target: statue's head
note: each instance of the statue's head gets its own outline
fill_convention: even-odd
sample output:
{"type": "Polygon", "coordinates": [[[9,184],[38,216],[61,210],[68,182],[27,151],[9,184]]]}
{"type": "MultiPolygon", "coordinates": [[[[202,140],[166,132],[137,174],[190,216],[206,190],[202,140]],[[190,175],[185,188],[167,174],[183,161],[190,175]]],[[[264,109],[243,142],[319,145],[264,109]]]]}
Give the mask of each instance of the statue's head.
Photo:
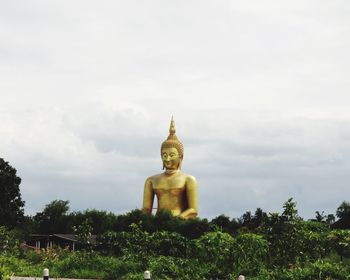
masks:
{"type": "Polygon", "coordinates": [[[163,168],[170,169],[180,169],[184,154],[184,149],[183,145],[178,139],[176,135],[176,131],[174,121],[172,117],[169,131],[169,135],[167,139],[162,143],[161,148],[161,155],[163,163],[163,168]]]}

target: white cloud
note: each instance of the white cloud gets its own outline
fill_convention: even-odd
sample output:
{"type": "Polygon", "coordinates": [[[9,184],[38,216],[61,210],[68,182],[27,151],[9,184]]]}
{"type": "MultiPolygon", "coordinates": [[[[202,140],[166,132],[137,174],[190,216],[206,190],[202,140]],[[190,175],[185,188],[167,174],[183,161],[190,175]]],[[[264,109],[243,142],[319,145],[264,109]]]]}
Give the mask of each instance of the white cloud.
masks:
{"type": "Polygon", "coordinates": [[[221,213],[236,216],[259,207],[269,211],[279,211],[283,202],[291,196],[296,198],[301,213],[310,218],[315,210],[332,212],[350,194],[347,190],[349,159],[349,67],[349,3],[345,1],[310,1],[255,1],[251,2],[219,1],[168,1],[102,2],[78,1],[70,2],[22,1],[21,4],[6,2],[0,4],[0,110],[1,156],[15,166],[23,180],[22,189],[28,214],[38,211],[49,201],[57,198],[69,199],[74,210],[94,207],[123,213],[141,205],[143,182],[146,177],[161,170],[159,148],[167,133],[170,116],[174,113],[180,139],[185,143],[184,170],[196,176],[200,184],[200,207],[202,215],[212,217],[221,213]]]}

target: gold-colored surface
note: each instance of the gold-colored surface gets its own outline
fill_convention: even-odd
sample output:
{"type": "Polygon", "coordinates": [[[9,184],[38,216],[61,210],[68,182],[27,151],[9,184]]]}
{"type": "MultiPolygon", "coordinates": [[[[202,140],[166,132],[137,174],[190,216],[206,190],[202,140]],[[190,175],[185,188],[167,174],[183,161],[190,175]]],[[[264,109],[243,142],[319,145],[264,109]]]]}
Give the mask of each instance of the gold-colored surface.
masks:
{"type": "Polygon", "coordinates": [[[168,138],[162,143],[161,150],[161,156],[163,163],[163,168],[165,172],[147,178],[144,186],[143,207],[143,211],[146,213],[152,213],[154,198],[156,195],[158,205],[157,210],[169,210],[174,216],[178,216],[187,219],[196,217],[198,213],[197,198],[197,184],[196,179],[192,176],[184,173],[180,170],[184,152],[183,144],[178,139],[176,135],[176,131],[174,122],[172,117],[168,138]]]}

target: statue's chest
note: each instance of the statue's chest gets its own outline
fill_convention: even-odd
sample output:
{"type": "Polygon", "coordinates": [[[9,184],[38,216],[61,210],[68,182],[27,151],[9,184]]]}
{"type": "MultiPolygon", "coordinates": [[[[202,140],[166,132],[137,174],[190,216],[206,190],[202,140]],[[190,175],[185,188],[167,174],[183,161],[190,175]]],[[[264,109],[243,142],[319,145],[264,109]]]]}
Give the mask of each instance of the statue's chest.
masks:
{"type": "Polygon", "coordinates": [[[185,188],[185,180],[182,178],[176,177],[178,178],[159,178],[156,180],[155,181],[153,185],[153,188],[156,193],[167,193],[165,192],[174,193],[181,193],[185,188]]]}

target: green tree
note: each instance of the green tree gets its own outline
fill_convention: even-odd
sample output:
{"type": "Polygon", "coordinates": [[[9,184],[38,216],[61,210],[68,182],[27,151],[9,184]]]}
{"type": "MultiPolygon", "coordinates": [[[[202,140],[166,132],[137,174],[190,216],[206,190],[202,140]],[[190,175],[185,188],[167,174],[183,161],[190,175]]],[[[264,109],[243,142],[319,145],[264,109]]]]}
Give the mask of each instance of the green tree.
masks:
{"type": "Polygon", "coordinates": [[[335,216],[332,214],[328,214],[326,219],[326,223],[329,225],[330,225],[334,224],[335,220],[335,216]]]}
{"type": "Polygon", "coordinates": [[[328,234],[328,239],[330,243],[331,249],[332,249],[338,253],[338,254],[341,258],[342,261],[344,257],[350,258],[350,232],[347,230],[338,230],[340,229],[331,231],[329,235],[328,234]]]}
{"type": "Polygon", "coordinates": [[[289,198],[283,205],[283,208],[284,210],[282,214],[282,219],[286,221],[292,221],[300,219],[300,218],[298,215],[298,211],[296,207],[296,202],[293,201],[293,198],[289,198]]]}
{"type": "Polygon", "coordinates": [[[34,220],[36,224],[38,233],[50,234],[57,233],[70,233],[71,229],[69,226],[69,216],[67,215],[69,210],[69,201],[59,200],[54,200],[45,206],[44,210],[38,213],[34,216],[34,220]]]}
{"type": "Polygon", "coordinates": [[[315,220],[318,222],[323,222],[325,221],[327,216],[324,214],[324,211],[321,212],[317,211],[315,213],[316,217],[315,215],[315,220]]]}
{"type": "Polygon", "coordinates": [[[337,209],[336,214],[339,219],[350,219],[350,202],[343,201],[339,207],[337,209]]]}
{"type": "Polygon", "coordinates": [[[227,275],[229,274],[234,270],[235,264],[234,254],[235,250],[235,240],[230,234],[221,232],[220,230],[215,232],[210,232],[203,235],[199,238],[193,241],[194,245],[192,254],[192,258],[197,258],[201,261],[203,266],[206,266],[208,270],[210,275],[210,279],[227,279],[227,275]]]}
{"type": "Polygon", "coordinates": [[[89,220],[89,222],[92,228],[92,234],[101,234],[105,232],[110,231],[112,230],[114,225],[116,222],[116,218],[115,214],[106,212],[107,211],[101,211],[94,209],[89,209],[82,212],[75,212],[71,213],[71,218],[72,218],[71,222],[76,226],[82,224],[85,220],[89,220]]]}
{"type": "Polygon", "coordinates": [[[235,265],[234,266],[238,274],[256,274],[260,269],[264,268],[268,252],[268,241],[262,236],[257,234],[249,233],[237,235],[232,252],[234,256],[235,265]]]}
{"type": "Polygon", "coordinates": [[[4,159],[0,158],[0,215],[0,225],[5,225],[11,227],[15,227],[20,223],[23,218],[24,214],[23,206],[24,208],[24,201],[22,201],[19,187],[21,182],[21,178],[16,175],[17,170],[11,166],[8,162],[4,161],[4,159]]]}
{"type": "Polygon", "coordinates": [[[13,231],[9,231],[6,227],[2,226],[0,226],[0,255],[6,253],[15,251],[18,245],[18,240],[16,239],[16,235],[13,231]]]}
{"type": "Polygon", "coordinates": [[[350,229],[350,202],[343,201],[339,207],[337,208],[336,215],[339,219],[332,225],[333,228],[340,229],[350,229]]]}
{"type": "Polygon", "coordinates": [[[86,249],[91,249],[91,243],[92,231],[93,229],[91,225],[91,220],[87,219],[77,226],[73,226],[73,230],[74,232],[78,237],[78,239],[81,243],[86,249]]]}
{"type": "Polygon", "coordinates": [[[230,220],[229,216],[221,215],[211,220],[210,223],[211,226],[215,226],[219,228],[221,230],[232,234],[236,233],[240,226],[239,222],[235,219],[230,220]]]}

